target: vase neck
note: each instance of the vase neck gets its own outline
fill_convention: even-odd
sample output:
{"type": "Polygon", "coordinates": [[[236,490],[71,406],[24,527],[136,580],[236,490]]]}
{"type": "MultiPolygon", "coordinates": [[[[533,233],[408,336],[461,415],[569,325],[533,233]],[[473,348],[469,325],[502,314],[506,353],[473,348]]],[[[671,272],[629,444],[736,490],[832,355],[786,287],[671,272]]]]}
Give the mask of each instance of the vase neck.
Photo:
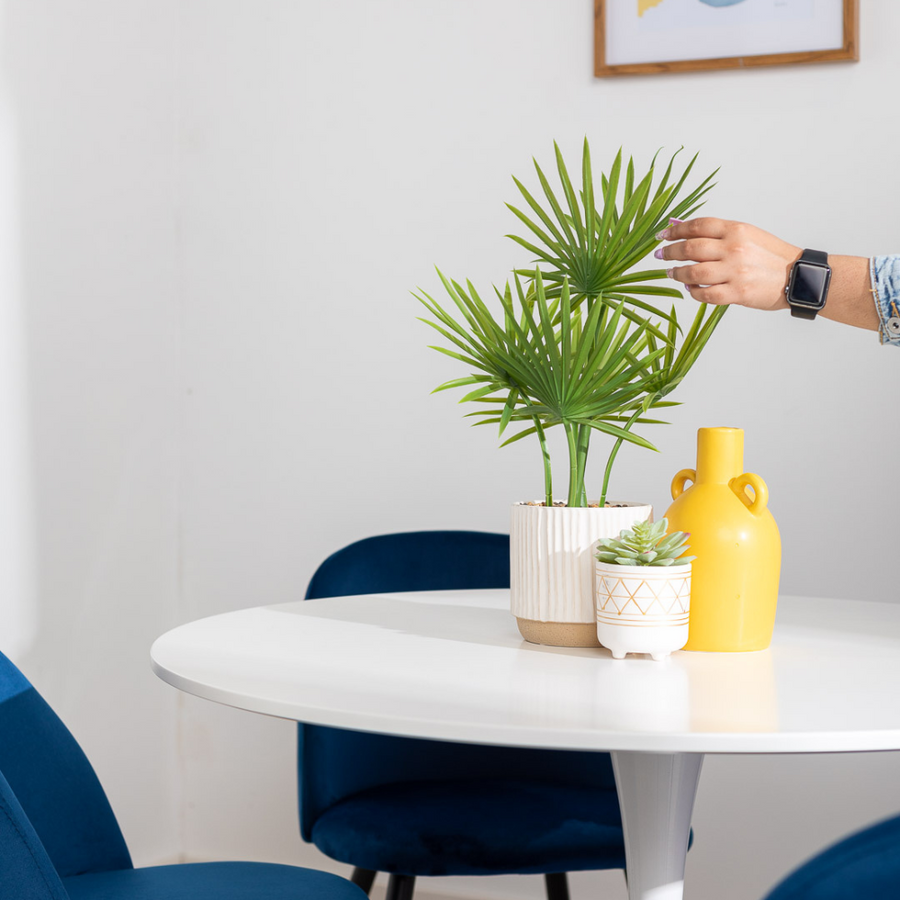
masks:
{"type": "Polygon", "coordinates": [[[743,472],[743,430],[738,428],[716,427],[698,429],[697,472],[696,483],[726,483],[743,472]]]}

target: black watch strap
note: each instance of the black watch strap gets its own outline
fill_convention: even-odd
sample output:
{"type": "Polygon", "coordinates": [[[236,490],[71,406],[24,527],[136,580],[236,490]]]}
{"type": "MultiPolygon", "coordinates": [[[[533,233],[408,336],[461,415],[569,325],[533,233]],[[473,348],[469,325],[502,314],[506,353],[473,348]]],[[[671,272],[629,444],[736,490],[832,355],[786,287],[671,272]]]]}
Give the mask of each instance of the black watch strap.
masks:
{"type": "MultiPolygon", "coordinates": [[[[804,249],[797,262],[804,262],[825,267],[829,267],[828,252],[809,249],[804,249]]],[[[788,296],[791,313],[793,317],[809,320],[814,320],[822,308],[812,308],[791,304],[788,296]]]]}
{"type": "Polygon", "coordinates": [[[828,266],[828,256],[827,252],[808,249],[804,249],[798,260],[824,266],[828,266]]]}

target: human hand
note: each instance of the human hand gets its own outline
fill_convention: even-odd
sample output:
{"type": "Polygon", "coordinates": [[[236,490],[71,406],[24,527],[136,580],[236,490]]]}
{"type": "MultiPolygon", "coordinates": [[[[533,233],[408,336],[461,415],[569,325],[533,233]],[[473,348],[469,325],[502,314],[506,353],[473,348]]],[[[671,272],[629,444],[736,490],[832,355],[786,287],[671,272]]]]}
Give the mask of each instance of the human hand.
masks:
{"type": "Polygon", "coordinates": [[[667,270],[669,277],[684,284],[692,297],[699,301],[716,305],[735,304],[757,309],[772,310],[788,308],[785,291],[791,267],[801,254],[802,249],[789,244],[762,230],[748,224],[709,217],[701,217],[682,222],[675,220],[656,237],[663,240],[676,242],[655,250],[654,257],[665,260],[694,261],[694,265],[675,266],[667,270]]]}

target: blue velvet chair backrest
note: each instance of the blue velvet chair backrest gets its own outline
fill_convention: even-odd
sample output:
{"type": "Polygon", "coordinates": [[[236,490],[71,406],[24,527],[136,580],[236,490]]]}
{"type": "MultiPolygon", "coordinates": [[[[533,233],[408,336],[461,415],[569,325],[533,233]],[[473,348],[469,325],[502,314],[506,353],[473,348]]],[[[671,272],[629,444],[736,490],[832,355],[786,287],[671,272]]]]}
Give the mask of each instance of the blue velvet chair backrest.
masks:
{"type": "Polygon", "coordinates": [[[5,778],[0,773],[0,897],[12,900],[67,900],[68,896],[58,876],[37,835],[5,778]]]}
{"type": "MultiPolygon", "coordinates": [[[[400,782],[499,777],[614,788],[610,759],[606,754],[493,747],[393,737],[301,724],[299,728],[299,780],[301,832],[307,841],[318,816],[336,802],[371,787],[400,782]]],[[[363,539],[338,551],[323,562],[310,582],[305,599],[387,592],[509,588],[509,535],[466,531],[428,531],[384,535],[363,539]]]]}
{"type": "Polygon", "coordinates": [[[887,898],[900,896],[900,815],[855,833],[836,843],[802,865],[775,887],[765,900],[868,900],[872,898],[887,898]]]}
{"type": "MultiPolygon", "coordinates": [[[[58,875],[63,876],[131,867],[130,856],[111,807],[92,767],[75,739],[54,712],[13,663],[0,652],[0,773],[4,778],[3,787],[11,792],[37,836],[58,875]]],[[[1,898],[18,896],[0,892],[1,898]]]]}
{"type": "Polygon", "coordinates": [[[510,586],[509,535],[467,531],[422,531],[380,535],[360,540],[332,554],[315,570],[304,599],[311,599],[388,592],[506,588],[510,586]]]}

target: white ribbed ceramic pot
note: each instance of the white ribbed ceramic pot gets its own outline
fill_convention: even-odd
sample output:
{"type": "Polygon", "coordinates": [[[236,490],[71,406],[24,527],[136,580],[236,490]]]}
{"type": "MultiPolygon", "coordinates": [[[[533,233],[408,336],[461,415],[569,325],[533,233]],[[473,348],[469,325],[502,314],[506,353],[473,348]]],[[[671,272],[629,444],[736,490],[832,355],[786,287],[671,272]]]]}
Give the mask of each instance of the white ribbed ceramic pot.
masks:
{"type": "Polygon", "coordinates": [[[664,567],[617,565],[595,561],[597,591],[596,624],[599,642],[610,650],[614,658],[621,659],[628,653],[650,654],[654,660],[660,660],[684,646],[688,642],[691,580],[691,564],[664,567]]]}
{"type": "Polygon", "coordinates": [[[511,609],[523,637],[530,642],[560,646],[598,646],[595,606],[595,553],[598,539],[617,537],[621,531],[652,517],[652,505],[636,503],[610,504],[604,508],[594,507],[581,508],[549,507],[536,503],[516,503],[512,506],[510,543],[511,609]]]}

